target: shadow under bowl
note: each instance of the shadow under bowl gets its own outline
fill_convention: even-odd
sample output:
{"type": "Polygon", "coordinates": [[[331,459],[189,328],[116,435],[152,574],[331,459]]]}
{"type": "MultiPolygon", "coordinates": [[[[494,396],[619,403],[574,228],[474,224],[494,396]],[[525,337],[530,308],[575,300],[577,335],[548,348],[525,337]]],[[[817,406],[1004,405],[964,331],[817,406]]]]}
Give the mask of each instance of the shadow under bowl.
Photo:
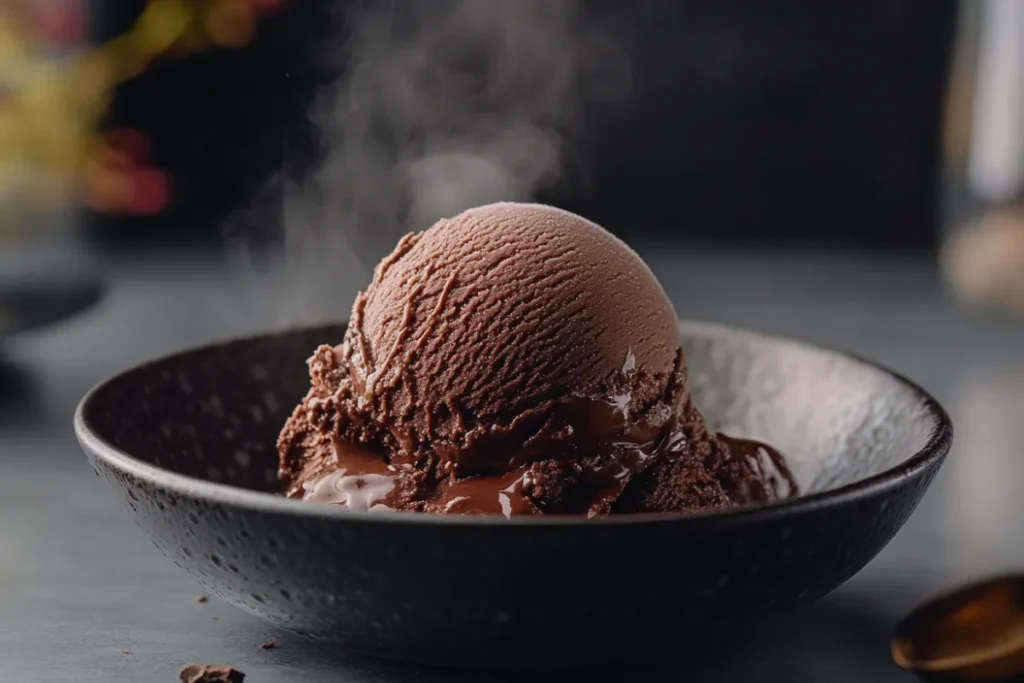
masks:
{"type": "Polygon", "coordinates": [[[710,323],[680,323],[695,401],[715,430],[768,442],[785,453],[804,494],[792,501],[696,515],[658,514],[624,515],[592,520],[566,517],[515,518],[438,516],[409,513],[370,515],[282,498],[277,491],[275,439],[280,426],[309,386],[304,361],[318,344],[340,341],[344,326],[301,329],[212,345],[153,361],[101,383],[84,398],[75,417],[76,432],[96,471],[119,488],[138,522],[168,556],[214,594],[281,627],[364,654],[441,665],[505,668],[543,668],[671,656],[728,638],[768,616],[821,597],[851,577],[883,548],[914,510],[950,447],[953,429],[944,410],[915,384],[870,363],[800,342],[710,323]]]}

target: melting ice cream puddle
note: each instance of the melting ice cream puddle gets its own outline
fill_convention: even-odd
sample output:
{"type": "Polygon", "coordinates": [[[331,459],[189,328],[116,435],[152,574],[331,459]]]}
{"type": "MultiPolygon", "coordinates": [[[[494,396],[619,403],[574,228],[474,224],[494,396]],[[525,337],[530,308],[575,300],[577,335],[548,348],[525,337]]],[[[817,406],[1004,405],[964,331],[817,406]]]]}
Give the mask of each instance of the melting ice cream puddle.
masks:
{"type": "Polygon", "coordinates": [[[386,502],[395,485],[395,470],[378,456],[336,441],[334,445],[335,458],[339,464],[339,468],[327,475],[304,485],[304,500],[340,505],[354,511],[377,511],[390,509],[386,502]]]}
{"type": "Polygon", "coordinates": [[[383,502],[394,487],[394,480],[392,476],[374,474],[346,475],[347,470],[341,469],[306,486],[305,500],[342,505],[353,511],[372,511],[378,508],[391,509],[383,502]]]}
{"type": "Polygon", "coordinates": [[[732,457],[742,458],[757,475],[754,480],[743,482],[746,489],[745,495],[759,501],[790,498],[798,493],[798,487],[793,476],[785,464],[784,458],[778,451],[763,443],[753,440],[726,436],[719,433],[718,438],[726,444],[732,457]]]}
{"type": "Polygon", "coordinates": [[[528,474],[518,471],[499,477],[484,477],[470,478],[452,483],[442,496],[442,504],[445,512],[467,514],[500,514],[508,518],[515,514],[531,514],[535,511],[532,505],[522,493],[528,474]]]}
{"type": "Polygon", "coordinates": [[[350,510],[365,512],[378,509],[390,509],[384,503],[394,486],[394,478],[385,474],[347,474],[347,470],[341,469],[306,485],[303,500],[344,506],[350,510]]]}
{"type": "MultiPolygon", "coordinates": [[[[338,469],[320,478],[305,484],[303,500],[338,505],[353,511],[376,512],[392,510],[391,499],[398,473],[395,467],[386,463],[381,456],[335,439],[333,447],[338,469]]],[[[447,513],[466,514],[500,514],[507,517],[517,514],[531,514],[535,509],[522,493],[528,474],[521,470],[501,476],[474,477],[451,483],[433,504],[447,513]]]]}

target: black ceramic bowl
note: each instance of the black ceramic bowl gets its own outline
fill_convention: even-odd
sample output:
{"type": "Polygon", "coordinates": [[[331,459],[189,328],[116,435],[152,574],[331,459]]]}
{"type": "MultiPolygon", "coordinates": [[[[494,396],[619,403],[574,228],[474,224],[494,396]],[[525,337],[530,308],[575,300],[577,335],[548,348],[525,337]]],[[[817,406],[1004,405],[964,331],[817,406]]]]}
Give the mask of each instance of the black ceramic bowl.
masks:
{"type": "Polygon", "coordinates": [[[139,524],[151,534],[157,545],[212,593],[282,627],[361,652],[390,658],[454,665],[509,667],[547,667],[674,654],[733,634],[764,616],[823,596],[849,578],[878,553],[911,514],[951,446],[951,425],[942,407],[915,385],[867,362],[798,342],[717,325],[687,322],[681,325],[696,401],[714,427],[732,435],[764,439],[786,454],[805,493],[800,499],[762,507],[691,516],[667,514],[610,517],[591,521],[575,518],[469,518],[413,514],[368,515],[281,498],[276,491],[275,439],[281,424],[308,387],[305,360],[318,343],[341,340],[343,327],[307,329],[223,343],[157,360],[103,382],[82,401],[76,416],[76,431],[97,472],[119,487],[139,524]]]}

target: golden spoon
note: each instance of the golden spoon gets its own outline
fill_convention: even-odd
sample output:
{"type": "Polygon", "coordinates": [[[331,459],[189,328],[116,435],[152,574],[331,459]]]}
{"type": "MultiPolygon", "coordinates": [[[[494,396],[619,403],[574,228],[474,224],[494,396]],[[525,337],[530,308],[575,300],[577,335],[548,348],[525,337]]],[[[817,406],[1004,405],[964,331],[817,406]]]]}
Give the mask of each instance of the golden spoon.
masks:
{"type": "Polygon", "coordinates": [[[928,681],[991,681],[1024,680],[1024,576],[1005,576],[984,581],[941,596],[917,608],[898,624],[891,648],[894,661],[901,667],[913,671],[928,681]]]}

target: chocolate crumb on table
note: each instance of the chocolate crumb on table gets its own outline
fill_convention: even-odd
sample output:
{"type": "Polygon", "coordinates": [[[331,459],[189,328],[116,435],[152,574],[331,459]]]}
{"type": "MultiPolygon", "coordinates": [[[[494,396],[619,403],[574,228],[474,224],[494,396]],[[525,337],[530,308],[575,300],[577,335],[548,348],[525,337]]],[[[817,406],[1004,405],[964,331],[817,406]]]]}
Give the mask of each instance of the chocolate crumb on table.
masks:
{"type": "Polygon", "coordinates": [[[243,683],[246,674],[231,667],[206,665],[190,663],[184,666],[179,673],[179,683],[243,683]]]}
{"type": "Polygon", "coordinates": [[[195,598],[197,603],[206,603],[208,600],[207,596],[203,595],[199,595],[195,598]]]}
{"type": "Polygon", "coordinates": [[[260,648],[266,650],[274,649],[277,646],[276,639],[271,639],[265,642],[260,645],[260,648]]]}

